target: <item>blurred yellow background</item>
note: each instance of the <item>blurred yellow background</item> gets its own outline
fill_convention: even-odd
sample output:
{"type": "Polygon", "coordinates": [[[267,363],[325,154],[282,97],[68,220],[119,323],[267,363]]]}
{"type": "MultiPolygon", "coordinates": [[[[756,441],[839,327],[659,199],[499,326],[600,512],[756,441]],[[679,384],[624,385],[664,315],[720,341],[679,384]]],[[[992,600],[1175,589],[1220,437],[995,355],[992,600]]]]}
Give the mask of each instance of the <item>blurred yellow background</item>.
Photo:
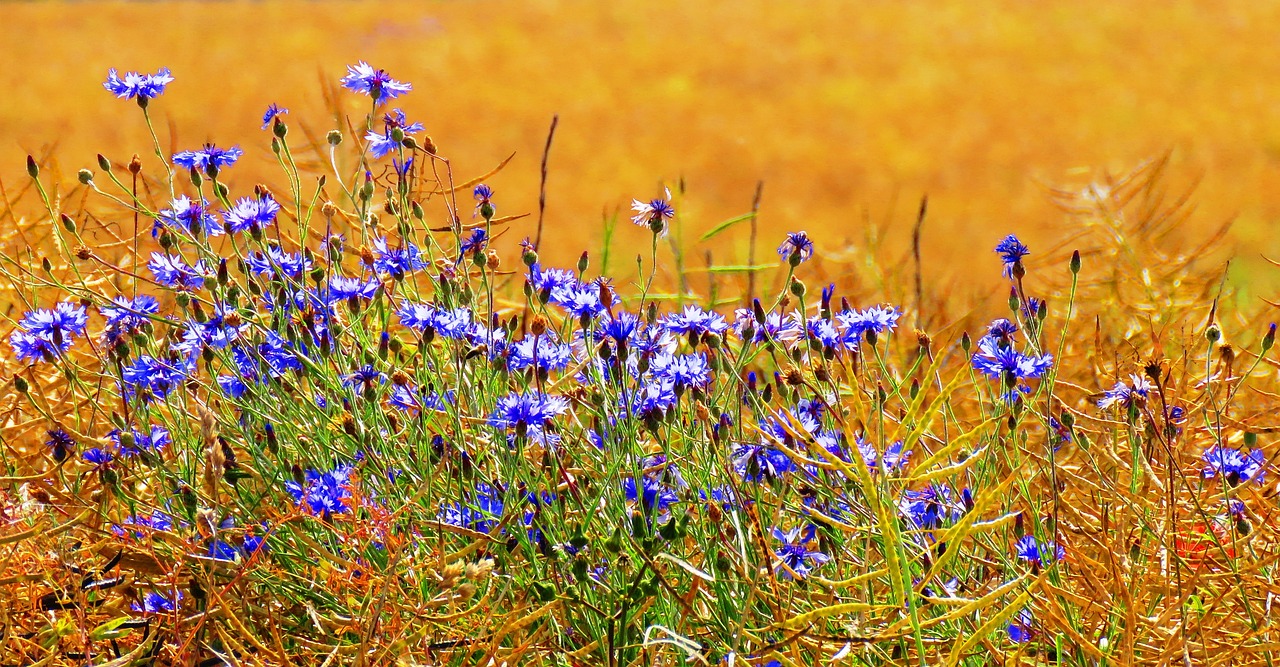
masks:
{"type": "MultiPolygon", "coordinates": [[[[710,2],[480,0],[468,2],[64,3],[0,4],[0,178],[10,185],[23,180],[23,158],[56,142],[58,165],[68,181],[100,151],[120,161],[137,152],[148,158],[150,145],[135,104],[115,99],[100,87],[108,67],[151,72],[168,65],[177,79],[153,106],[164,140],[181,150],[208,140],[251,150],[228,175],[238,195],[258,181],[280,182],[259,119],[270,101],[291,108],[290,126],[306,125],[319,136],[336,124],[325,106],[320,82],[335,82],[360,58],[415,86],[395,103],[426,128],[462,179],[487,171],[514,150],[517,158],[492,181],[501,214],[536,211],[539,159],[551,116],[561,115],[551,159],[544,254],[565,263],[598,243],[601,212],[627,209],[631,197],[649,198],[683,177],[689,189],[681,209],[690,236],[749,209],[756,181],[764,180],[761,253],[771,253],[782,231],[807,228],[822,252],[862,242],[867,222],[889,225],[888,245],[905,249],[920,194],[931,197],[923,257],[933,280],[980,270],[985,283],[1000,271],[991,248],[1005,234],[1016,231],[1035,248],[1049,248],[1072,231],[1046,195],[1046,184],[1079,188],[1104,171],[1122,172],[1169,151],[1178,188],[1198,182],[1194,235],[1235,217],[1231,241],[1247,266],[1262,253],[1280,256],[1280,242],[1271,231],[1280,207],[1280,60],[1275,55],[1280,2],[897,2],[710,2]]],[[[713,242],[717,262],[741,262],[747,235],[736,229],[713,242]]],[[[647,232],[624,221],[618,248],[648,248],[647,232]]],[[[343,92],[343,107],[357,123],[368,100],[343,92]]],[[[527,219],[504,242],[533,232],[527,219]]]]}

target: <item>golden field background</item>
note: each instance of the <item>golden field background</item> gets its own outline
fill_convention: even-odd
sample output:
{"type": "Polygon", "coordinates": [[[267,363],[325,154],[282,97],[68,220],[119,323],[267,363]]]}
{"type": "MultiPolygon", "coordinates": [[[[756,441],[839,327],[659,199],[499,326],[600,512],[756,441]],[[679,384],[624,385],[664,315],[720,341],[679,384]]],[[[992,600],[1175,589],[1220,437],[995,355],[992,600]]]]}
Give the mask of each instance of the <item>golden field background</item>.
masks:
{"type": "MultiPolygon", "coordinates": [[[[829,260],[856,258],[869,223],[886,228],[891,257],[906,247],[920,194],[931,197],[923,255],[928,279],[993,286],[1000,265],[990,249],[1006,233],[1016,232],[1036,250],[1066,245],[1074,228],[1046,194],[1048,184],[1079,189],[1105,172],[1120,173],[1169,152],[1173,192],[1198,183],[1188,237],[1203,235],[1234,217],[1230,244],[1256,286],[1279,283],[1258,256],[1280,254],[1273,226],[1280,212],[1280,62],[1274,55],[1280,2],[1119,3],[1090,0],[1063,2],[623,2],[480,0],[473,2],[377,2],[0,4],[0,178],[11,188],[24,180],[23,159],[51,147],[66,181],[101,152],[121,161],[150,147],[138,110],[100,88],[108,67],[150,71],[167,64],[178,78],[154,107],[164,141],[181,150],[208,140],[254,148],[230,175],[237,192],[278,179],[259,117],[269,101],[290,107],[290,125],[305,124],[319,136],[336,124],[326,108],[320,83],[337,81],[347,64],[363,59],[416,86],[398,105],[422,123],[462,178],[487,171],[514,150],[516,157],[492,182],[503,214],[536,210],[539,158],[552,114],[560,114],[548,185],[546,256],[564,263],[598,244],[601,215],[660,192],[659,182],[688,184],[681,210],[690,237],[748,209],[757,180],[764,180],[761,250],[769,254],[783,231],[807,228],[829,260]]],[[[737,229],[712,242],[717,262],[742,262],[747,234],[737,229]]],[[[648,250],[647,232],[624,222],[617,241],[623,268],[633,247],[648,250]]],[[[365,112],[367,100],[345,93],[340,102],[353,118],[365,112]]],[[[528,219],[503,241],[511,245],[534,227],[528,219]]]]}

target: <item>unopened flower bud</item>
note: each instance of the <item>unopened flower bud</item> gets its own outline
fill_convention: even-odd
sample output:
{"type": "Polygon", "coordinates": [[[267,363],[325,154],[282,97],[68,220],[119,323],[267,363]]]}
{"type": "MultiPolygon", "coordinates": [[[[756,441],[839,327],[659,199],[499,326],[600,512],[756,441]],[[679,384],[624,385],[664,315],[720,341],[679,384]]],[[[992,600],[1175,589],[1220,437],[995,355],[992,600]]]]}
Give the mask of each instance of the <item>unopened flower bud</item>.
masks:
{"type": "Polygon", "coordinates": [[[102,154],[98,154],[97,157],[98,164],[101,170],[108,172],[112,171],[111,170],[111,164],[109,160],[104,156],[102,154]]]}
{"type": "Polygon", "coordinates": [[[340,131],[335,129],[336,130],[330,130],[327,135],[327,141],[330,146],[338,146],[342,141],[342,135],[340,131]]]}
{"type": "Polygon", "coordinates": [[[93,181],[93,172],[88,169],[80,169],[77,175],[79,182],[85,185],[91,185],[93,181]]]}
{"type": "Polygon", "coordinates": [[[27,157],[26,166],[29,176],[33,178],[38,178],[39,174],[39,168],[33,156],[29,155],[27,157]]]}

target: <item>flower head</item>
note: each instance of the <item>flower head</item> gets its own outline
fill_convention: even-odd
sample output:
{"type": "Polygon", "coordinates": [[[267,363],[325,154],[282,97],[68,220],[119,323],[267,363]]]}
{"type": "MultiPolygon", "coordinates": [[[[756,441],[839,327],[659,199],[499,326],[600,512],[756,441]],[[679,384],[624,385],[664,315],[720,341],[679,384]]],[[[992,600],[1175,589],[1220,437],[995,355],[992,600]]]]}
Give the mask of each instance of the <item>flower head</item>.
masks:
{"type": "Polygon", "coordinates": [[[665,236],[667,229],[667,220],[674,217],[675,211],[670,201],[671,197],[670,190],[665,189],[665,198],[654,198],[647,203],[639,200],[633,200],[631,209],[637,213],[631,218],[634,224],[641,226],[648,226],[654,233],[665,236]]]}
{"type": "Polygon", "coordinates": [[[381,133],[370,131],[366,134],[366,139],[369,143],[369,151],[376,159],[397,151],[402,145],[403,136],[415,134],[425,129],[421,123],[409,123],[405,114],[401,109],[396,109],[391,113],[384,114],[384,131],[381,133]],[[397,134],[402,139],[396,139],[397,134]]]}
{"type": "Polygon", "coordinates": [[[1010,234],[996,246],[995,251],[1000,254],[1004,263],[1004,275],[1008,278],[1013,278],[1021,266],[1021,260],[1030,254],[1029,248],[1025,245],[1014,235],[1010,234]]]}
{"type": "Polygon", "coordinates": [[[1131,383],[1117,382],[1113,388],[1105,392],[1103,396],[1097,403],[1098,407],[1104,410],[1119,406],[1127,409],[1133,406],[1145,403],[1148,394],[1153,387],[1151,383],[1143,376],[1136,374],[1130,375],[1131,383]]]}
{"type": "Polygon", "coordinates": [[[168,67],[161,67],[156,74],[141,74],[137,72],[128,72],[123,77],[119,76],[118,71],[114,68],[109,69],[107,80],[103,84],[104,88],[119,98],[124,99],[137,98],[141,100],[153,99],[163,93],[167,85],[174,80],[168,67]]]}
{"type": "Polygon", "coordinates": [[[1036,567],[1042,567],[1045,560],[1062,560],[1065,556],[1065,551],[1062,546],[1050,541],[1041,544],[1033,535],[1027,534],[1016,543],[1016,554],[1020,560],[1030,563],[1036,567]]]}
{"type": "Polygon", "coordinates": [[[788,580],[807,577],[813,569],[829,561],[830,557],[816,550],[811,550],[807,545],[816,536],[816,529],[811,524],[803,528],[797,527],[785,532],[775,526],[771,532],[772,537],[782,544],[774,553],[780,562],[775,569],[781,579],[788,580]]]}
{"type": "Polygon", "coordinates": [[[351,482],[350,478],[351,468],[347,466],[339,466],[330,471],[322,472],[307,469],[303,483],[292,481],[286,482],[285,487],[295,501],[314,516],[322,516],[327,520],[331,514],[341,514],[351,510],[346,501],[351,498],[350,489],[351,482]]]}
{"type": "Polygon", "coordinates": [[[236,146],[226,149],[219,148],[212,144],[206,144],[202,149],[185,151],[174,154],[172,159],[174,164],[185,168],[200,171],[216,170],[231,166],[243,155],[243,150],[236,146]]]}
{"type": "Polygon", "coordinates": [[[786,240],[778,247],[777,252],[784,261],[790,262],[792,266],[797,266],[810,258],[814,252],[814,244],[808,237],[805,231],[788,233],[786,240]]]}
{"type": "Polygon", "coordinates": [[[161,226],[182,230],[194,236],[198,235],[219,236],[224,233],[223,226],[217,215],[207,208],[207,203],[202,200],[198,202],[184,195],[181,195],[174,199],[169,208],[162,209],[156,218],[152,233],[153,237],[157,236],[161,226]]]}
{"type": "Polygon", "coordinates": [[[276,103],[272,102],[267,108],[262,117],[263,124],[261,129],[266,130],[278,116],[284,115],[289,113],[289,109],[280,107],[276,103]]]}
{"type": "Polygon", "coordinates": [[[1223,475],[1231,486],[1253,480],[1261,482],[1265,477],[1265,459],[1262,451],[1256,449],[1246,453],[1240,450],[1217,446],[1212,446],[1202,455],[1206,465],[1203,471],[1204,478],[1212,478],[1223,475]]]}
{"type": "Polygon", "coordinates": [[[348,74],[339,81],[342,86],[354,92],[365,94],[373,98],[375,105],[380,105],[386,101],[408,92],[412,89],[412,85],[394,80],[385,70],[375,69],[363,61],[347,66],[348,74]]]}
{"type": "Polygon", "coordinates": [[[234,233],[267,227],[274,222],[281,208],[278,202],[269,194],[264,193],[260,196],[239,198],[232,208],[224,213],[228,229],[234,233]]]}
{"type": "Polygon", "coordinates": [[[496,407],[490,418],[490,423],[497,428],[514,429],[519,432],[543,428],[547,422],[568,410],[568,401],[562,397],[537,393],[527,393],[525,394],[511,394],[498,400],[496,407]]]}

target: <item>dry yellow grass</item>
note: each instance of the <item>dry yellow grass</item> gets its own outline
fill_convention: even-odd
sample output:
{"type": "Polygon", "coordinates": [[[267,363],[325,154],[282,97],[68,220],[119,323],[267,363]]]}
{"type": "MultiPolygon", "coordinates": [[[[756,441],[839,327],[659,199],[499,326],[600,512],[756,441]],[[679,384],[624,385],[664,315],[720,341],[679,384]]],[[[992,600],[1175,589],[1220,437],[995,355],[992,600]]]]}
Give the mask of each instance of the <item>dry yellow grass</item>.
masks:
{"type": "MultiPolygon", "coordinates": [[[[558,2],[33,4],[4,6],[0,27],[0,176],[10,185],[22,179],[22,158],[56,136],[66,178],[100,152],[122,159],[149,146],[136,110],[100,89],[106,69],[172,67],[178,80],[156,107],[161,123],[173,123],[178,148],[213,139],[222,144],[266,142],[257,118],[271,100],[292,108],[289,120],[322,132],[332,126],[316,81],[335,81],[346,64],[364,58],[417,86],[402,102],[465,174],[481,173],[515,150],[517,157],[494,184],[505,212],[535,210],[539,156],[551,115],[561,114],[549,181],[548,229],[573,236],[544,249],[563,262],[596,243],[600,214],[656,192],[658,182],[686,178],[690,194],[681,207],[692,233],[747,210],[757,178],[766,181],[762,221],[770,248],[780,231],[805,227],[825,250],[862,240],[866,220],[895,223],[889,247],[904,248],[918,196],[931,196],[925,259],[932,280],[963,272],[970,257],[1013,230],[1038,249],[1053,245],[1070,231],[1043,191],[1042,183],[1082,185],[1101,169],[1125,170],[1172,149],[1174,180],[1202,180],[1195,199],[1204,230],[1236,216],[1232,239],[1248,265],[1260,252],[1280,253],[1267,228],[1280,212],[1280,63],[1269,57],[1280,5],[1252,2],[1113,3],[1087,2],[803,3],[558,2]]],[[[275,176],[274,166],[260,156],[235,170],[238,187],[275,176]]],[[[733,233],[716,248],[718,261],[740,261],[746,235],[733,233]]],[[[361,100],[350,94],[341,99],[352,116],[365,111],[361,100]]],[[[647,231],[626,229],[619,240],[646,243],[647,231]]]]}

